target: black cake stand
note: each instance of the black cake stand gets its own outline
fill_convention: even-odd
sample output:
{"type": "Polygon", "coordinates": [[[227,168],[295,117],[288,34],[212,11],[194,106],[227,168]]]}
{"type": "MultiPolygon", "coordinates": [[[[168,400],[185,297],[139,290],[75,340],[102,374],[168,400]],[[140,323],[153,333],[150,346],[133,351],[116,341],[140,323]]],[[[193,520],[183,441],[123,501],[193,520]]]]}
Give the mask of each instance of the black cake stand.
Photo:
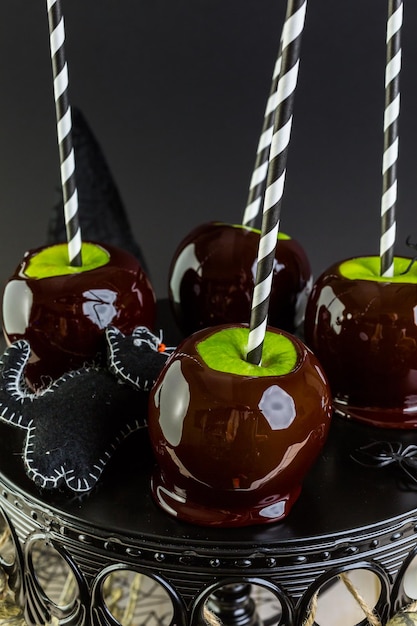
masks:
{"type": "MultiPolygon", "coordinates": [[[[23,440],[20,430],[0,423],[0,505],[5,523],[10,527],[15,557],[1,562],[31,625],[47,623],[53,615],[63,624],[117,624],[103,597],[104,582],[111,573],[123,570],[142,573],[163,587],[172,606],[172,624],[198,624],[208,603],[225,624],[254,624],[257,619],[247,598],[252,584],[264,588],[275,597],[279,608],[274,623],[287,626],[304,624],[313,596],[333,583],[341,573],[362,569],[372,571],[379,580],[381,592],[375,608],[383,621],[411,600],[404,583],[417,549],[417,484],[412,477],[415,431],[384,430],[366,426],[335,416],[324,450],[305,480],[301,495],[285,521],[266,525],[228,529],[196,526],[179,521],[158,508],[150,495],[150,477],[154,462],[145,431],[132,434],[114,454],[94,491],[82,497],[63,493],[40,491],[25,474],[21,456],[23,440]],[[77,590],[74,600],[62,606],[49,598],[37,576],[32,551],[39,540],[50,546],[63,558],[73,575],[77,590]],[[373,442],[369,467],[358,462],[358,450],[373,442]]],[[[161,324],[165,330],[167,309],[163,302],[161,324]]]]}

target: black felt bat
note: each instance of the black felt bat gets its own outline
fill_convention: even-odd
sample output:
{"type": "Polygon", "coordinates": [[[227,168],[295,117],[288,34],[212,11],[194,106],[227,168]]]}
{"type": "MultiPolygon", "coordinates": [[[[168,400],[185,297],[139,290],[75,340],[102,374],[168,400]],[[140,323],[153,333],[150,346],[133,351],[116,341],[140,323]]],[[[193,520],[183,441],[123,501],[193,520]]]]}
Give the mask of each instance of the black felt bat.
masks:
{"type": "Polygon", "coordinates": [[[144,327],[137,328],[131,336],[126,336],[114,327],[109,327],[106,332],[108,347],[108,367],[87,367],[65,374],[44,390],[35,393],[28,388],[24,376],[24,371],[30,355],[30,344],[23,340],[17,341],[5,351],[0,361],[0,419],[27,431],[23,453],[25,468],[28,475],[38,486],[49,490],[63,486],[77,492],[88,491],[95,485],[108,461],[124,439],[133,432],[147,426],[147,414],[148,392],[167,360],[170,350],[161,350],[161,340],[144,327]]]}

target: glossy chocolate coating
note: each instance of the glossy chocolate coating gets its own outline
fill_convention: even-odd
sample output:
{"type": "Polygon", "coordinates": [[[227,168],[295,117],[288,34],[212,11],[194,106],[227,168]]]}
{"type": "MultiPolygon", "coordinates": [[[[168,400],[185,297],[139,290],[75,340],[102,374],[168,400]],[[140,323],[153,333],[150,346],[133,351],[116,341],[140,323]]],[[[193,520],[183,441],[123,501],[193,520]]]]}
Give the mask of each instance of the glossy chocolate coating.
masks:
{"type": "Polygon", "coordinates": [[[340,413],[375,425],[391,428],[416,428],[417,422],[417,285],[409,283],[380,282],[371,280],[353,280],[342,276],[339,270],[340,263],[336,263],[322,274],[315,284],[306,310],[305,327],[305,341],[317,356],[330,381],[335,407],[340,413]]]}
{"type": "MultiPolygon", "coordinates": [[[[199,226],[184,239],[175,252],[169,271],[169,296],[175,321],[186,336],[204,327],[230,323],[249,323],[252,297],[256,273],[259,235],[256,231],[227,224],[213,222],[199,226]]],[[[294,239],[279,239],[276,250],[273,280],[270,303],[269,323],[273,326],[292,332],[303,320],[305,306],[311,286],[311,268],[304,250],[294,239]]]]}
{"type": "Polygon", "coordinates": [[[24,338],[31,344],[32,356],[25,373],[30,384],[36,388],[57,378],[65,372],[76,369],[102,356],[105,346],[104,330],[107,326],[114,325],[127,335],[137,326],[142,325],[153,328],[156,312],[155,296],[151,284],[134,256],[116,247],[99,243],[110,255],[110,261],[104,266],[75,274],[36,279],[25,276],[25,269],[30,259],[43,248],[29,251],[8,281],[4,292],[3,311],[9,311],[3,318],[4,333],[8,343],[24,338]]]}
{"type": "Polygon", "coordinates": [[[300,491],[303,479],[320,452],[327,436],[331,415],[331,401],[328,383],[315,356],[297,338],[276,329],[269,330],[289,336],[295,345],[298,356],[294,370],[283,376],[250,377],[216,371],[205,364],[196,349],[198,342],[224,326],[201,330],[184,341],[169,360],[151,392],[148,420],[150,439],[157,463],[152,483],[152,493],[157,503],[166,511],[186,521],[207,526],[241,526],[274,522],[287,516],[300,491]]]}

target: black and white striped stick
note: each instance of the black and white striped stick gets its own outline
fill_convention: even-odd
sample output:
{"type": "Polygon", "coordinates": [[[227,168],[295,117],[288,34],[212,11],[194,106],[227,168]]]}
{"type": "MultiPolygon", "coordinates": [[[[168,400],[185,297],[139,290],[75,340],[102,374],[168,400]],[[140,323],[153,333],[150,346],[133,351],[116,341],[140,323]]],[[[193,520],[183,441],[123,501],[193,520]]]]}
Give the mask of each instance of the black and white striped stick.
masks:
{"type": "Polygon", "coordinates": [[[396,234],[397,171],[397,165],[399,146],[399,134],[398,130],[399,124],[400,100],[399,79],[401,67],[401,31],[403,19],[403,0],[388,0],[388,11],[386,45],[385,94],[384,129],[384,148],[382,169],[383,183],[382,188],[381,215],[380,261],[381,267],[380,272],[381,276],[393,277],[394,273],[394,250],[396,234]]]}
{"type": "Polygon", "coordinates": [[[273,134],[271,144],[264,202],[262,223],[258,254],[257,273],[252,301],[250,325],[246,360],[256,365],[261,365],[263,345],[267,326],[268,313],[273,273],[273,267],[279,227],[282,201],[285,181],[287,157],[293,117],[294,98],[298,77],[301,40],[304,27],[307,0],[288,0],[287,9],[282,38],[282,60],[277,92],[276,107],[273,134]]]}
{"type": "Polygon", "coordinates": [[[264,193],[268,169],[269,157],[270,148],[273,134],[275,113],[277,106],[277,100],[278,94],[277,90],[282,60],[282,48],[291,44],[292,39],[298,37],[297,26],[303,28],[296,16],[291,16],[284,24],[280,42],[279,50],[273,73],[270,91],[265,111],[262,129],[258,144],[254,167],[249,187],[249,191],[246,205],[242,221],[243,226],[253,227],[260,212],[264,193]]]}
{"type": "Polygon", "coordinates": [[[242,221],[242,226],[255,227],[256,219],[261,210],[261,206],[265,187],[269,158],[270,147],[272,139],[276,104],[278,82],[281,65],[281,50],[282,42],[281,40],[279,52],[274,68],[270,92],[266,106],[261,134],[258,143],[254,167],[249,187],[249,191],[246,205],[242,221]]]}
{"type": "Polygon", "coordinates": [[[53,76],[53,85],[57,125],[57,133],[60,161],[61,180],[64,203],[64,215],[66,227],[68,250],[69,264],[73,266],[82,266],[81,248],[82,244],[78,213],[78,199],[75,174],[75,161],[72,140],[72,120],[68,94],[68,68],[65,55],[65,35],[64,20],[61,7],[60,0],[47,0],[47,8],[50,38],[50,45],[53,76]]]}

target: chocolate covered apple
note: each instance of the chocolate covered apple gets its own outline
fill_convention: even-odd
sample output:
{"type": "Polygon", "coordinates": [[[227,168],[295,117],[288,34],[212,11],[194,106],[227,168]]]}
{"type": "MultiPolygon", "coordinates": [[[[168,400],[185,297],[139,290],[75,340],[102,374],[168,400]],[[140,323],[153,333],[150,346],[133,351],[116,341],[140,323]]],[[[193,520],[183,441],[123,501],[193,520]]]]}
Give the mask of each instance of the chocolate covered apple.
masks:
{"type": "Polygon", "coordinates": [[[329,428],[331,413],[331,398],[326,378],[315,356],[300,340],[283,331],[271,328],[266,333],[261,367],[247,362],[245,352],[249,330],[245,325],[222,325],[200,330],[185,340],[171,356],[152,389],[148,419],[149,434],[157,462],[152,481],[152,492],[156,501],[163,510],[183,520],[202,525],[235,526],[270,523],[285,518],[299,495],[303,478],[321,451],[329,428]]]}
{"type": "Polygon", "coordinates": [[[389,278],[380,276],[380,258],[375,256],[350,259],[336,263],[325,271],[315,283],[307,306],[305,324],[305,341],[314,352],[322,364],[331,384],[335,409],[342,414],[378,426],[392,428],[417,428],[417,265],[410,265],[410,258],[395,257],[394,276],[389,278]]]}
{"type": "MultiPolygon", "coordinates": [[[[197,227],[181,242],[174,255],[169,271],[169,297],[174,317],[185,336],[205,327],[228,323],[248,323],[250,318],[251,302],[255,282],[260,231],[254,229],[220,222],[212,222],[197,227]]],[[[279,243],[276,249],[269,315],[270,325],[292,332],[303,322],[305,306],[312,282],[310,262],[300,244],[284,234],[280,234],[279,243]]]]}
{"type": "Polygon", "coordinates": [[[104,331],[110,325],[117,327],[125,334],[130,334],[136,326],[146,326],[152,330],[155,319],[155,296],[151,285],[137,260],[131,254],[111,245],[83,242],[82,247],[82,267],[69,266],[66,243],[49,246],[27,252],[22,261],[6,284],[3,297],[3,327],[6,340],[9,344],[19,339],[26,339],[31,347],[31,359],[26,369],[27,380],[35,388],[40,387],[70,370],[76,369],[87,363],[99,361],[105,344],[104,331]]]}

